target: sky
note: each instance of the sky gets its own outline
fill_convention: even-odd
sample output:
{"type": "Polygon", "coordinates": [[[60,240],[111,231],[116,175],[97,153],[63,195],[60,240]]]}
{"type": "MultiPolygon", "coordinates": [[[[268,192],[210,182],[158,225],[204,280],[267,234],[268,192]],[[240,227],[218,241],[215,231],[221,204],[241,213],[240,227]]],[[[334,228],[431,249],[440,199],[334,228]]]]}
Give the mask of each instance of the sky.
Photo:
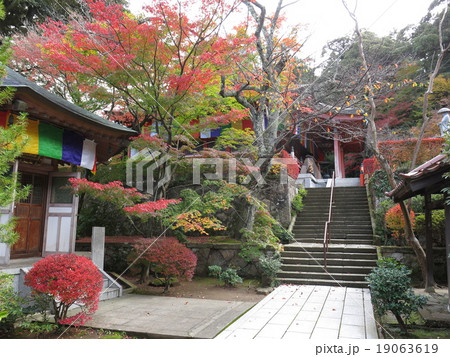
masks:
{"type": "MultiPolygon", "coordinates": [[[[286,8],[287,21],[292,24],[298,24],[305,25],[305,30],[300,34],[301,40],[308,37],[303,50],[304,57],[311,57],[315,59],[316,65],[321,61],[320,56],[322,49],[326,42],[353,33],[354,23],[349,16],[340,0],[296,0],[284,0],[285,4],[294,3],[286,8]]],[[[432,0],[359,0],[356,14],[361,28],[370,30],[381,36],[387,35],[395,29],[399,30],[410,24],[417,24],[426,13],[432,0]]],[[[150,2],[153,0],[129,0],[130,10],[134,13],[141,12],[142,5],[150,2]]],[[[267,8],[269,13],[276,7],[278,0],[260,0],[267,8]]],[[[348,0],[349,5],[354,5],[357,0],[348,0]]]]}

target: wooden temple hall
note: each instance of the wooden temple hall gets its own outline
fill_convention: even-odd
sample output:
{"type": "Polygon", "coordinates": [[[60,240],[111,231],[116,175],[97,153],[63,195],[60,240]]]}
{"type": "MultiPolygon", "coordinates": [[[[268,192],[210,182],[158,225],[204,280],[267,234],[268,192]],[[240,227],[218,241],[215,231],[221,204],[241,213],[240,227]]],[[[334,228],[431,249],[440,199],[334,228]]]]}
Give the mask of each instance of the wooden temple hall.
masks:
{"type": "Polygon", "coordinates": [[[19,258],[40,257],[55,253],[73,252],[75,248],[76,216],[78,207],[77,198],[66,188],[69,177],[80,177],[82,169],[94,170],[97,162],[104,162],[127,146],[130,138],[136,134],[133,130],[109,121],[79,107],[49,92],[10,69],[7,69],[7,76],[1,80],[0,87],[10,87],[15,89],[14,97],[11,102],[0,106],[0,125],[5,127],[13,123],[19,113],[27,113],[27,132],[28,140],[22,155],[13,165],[13,170],[18,172],[22,184],[32,186],[28,198],[14,203],[8,207],[2,207],[0,211],[0,223],[4,223],[12,216],[17,218],[17,230],[20,236],[19,242],[11,246],[0,242],[0,264],[8,265],[11,259],[19,258]]]}

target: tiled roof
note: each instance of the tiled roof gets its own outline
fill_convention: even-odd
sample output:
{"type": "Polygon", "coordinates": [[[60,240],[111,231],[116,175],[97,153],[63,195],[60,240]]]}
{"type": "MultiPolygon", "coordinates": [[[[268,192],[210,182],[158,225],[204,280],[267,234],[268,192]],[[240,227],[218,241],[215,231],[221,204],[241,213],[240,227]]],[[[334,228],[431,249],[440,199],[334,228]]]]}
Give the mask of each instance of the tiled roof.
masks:
{"type": "Polygon", "coordinates": [[[444,154],[440,154],[414,169],[408,173],[404,174],[399,174],[406,179],[416,179],[425,176],[430,173],[432,173],[441,169],[445,166],[450,166],[450,164],[444,160],[448,157],[444,154]]]}
{"type": "Polygon", "coordinates": [[[126,133],[137,133],[133,130],[121,125],[117,124],[90,112],[68,101],[63,98],[52,93],[41,87],[9,68],[6,68],[7,76],[1,80],[0,87],[24,88],[30,90],[41,97],[57,106],[70,112],[80,117],[85,120],[90,121],[103,126],[126,133]]]}
{"type": "MultiPolygon", "coordinates": [[[[396,187],[391,192],[386,192],[386,196],[393,198],[396,202],[413,196],[420,193],[423,189],[417,191],[411,187],[411,183],[428,180],[427,179],[438,174],[441,175],[446,172],[450,171],[450,163],[446,161],[447,155],[440,154],[409,172],[405,174],[399,174],[403,178],[396,187]]],[[[441,181],[444,182],[444,178],[442,177],[441,181]]]]}

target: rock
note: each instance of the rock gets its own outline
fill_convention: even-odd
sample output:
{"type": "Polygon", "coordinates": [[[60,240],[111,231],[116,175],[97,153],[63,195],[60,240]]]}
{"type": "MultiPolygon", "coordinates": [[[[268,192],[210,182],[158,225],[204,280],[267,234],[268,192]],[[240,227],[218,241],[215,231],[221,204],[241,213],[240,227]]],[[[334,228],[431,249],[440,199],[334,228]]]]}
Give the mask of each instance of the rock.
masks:
{"type": "Polygon", "coordinates": [[[274,289],[273,287],[267,287],[263,288],[256,288],[256,292],[259,294],[266,295],[270,294],[274,289]]]}

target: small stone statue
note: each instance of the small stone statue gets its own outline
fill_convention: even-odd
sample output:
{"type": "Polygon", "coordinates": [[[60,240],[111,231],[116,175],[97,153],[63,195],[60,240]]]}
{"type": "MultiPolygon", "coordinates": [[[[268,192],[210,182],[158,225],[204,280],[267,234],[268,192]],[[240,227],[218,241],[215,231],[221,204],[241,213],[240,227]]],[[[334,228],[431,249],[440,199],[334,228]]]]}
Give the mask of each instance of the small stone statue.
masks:
{"type": "Polygon", "coordinates": [[[448,132],[450,123],[450,114],[449,116],[450,109],[448,108],[443,108],[438,111],[438,114],[443,114],[443,116],[441,122],[439,123],[438,124],[440,128],[440,133],[442,138],[447,132],[448,132]]]}

